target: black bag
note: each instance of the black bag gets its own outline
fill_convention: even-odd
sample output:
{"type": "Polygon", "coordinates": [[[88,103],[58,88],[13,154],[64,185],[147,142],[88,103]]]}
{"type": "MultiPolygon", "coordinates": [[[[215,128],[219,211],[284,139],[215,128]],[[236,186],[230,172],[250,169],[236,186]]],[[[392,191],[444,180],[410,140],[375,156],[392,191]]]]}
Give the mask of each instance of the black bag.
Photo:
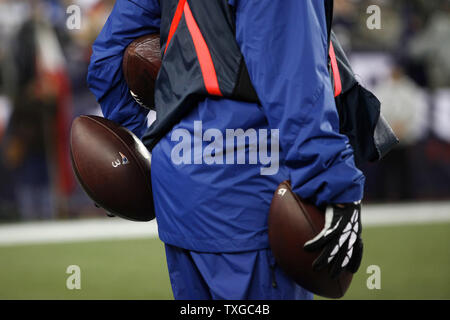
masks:
{"type": "Polygon", "coordinates": [[[330,38],[332,49],[330,56],[330,68],[331,79],[334,88],[340,86],[340,91],[335,97],[336,105],[340,121],[340,132],[348,137],[351,145],[354,151],[355,162],[357,166],[369,161],[371,162],[379,160],[383,157],[399,142],[393,131],[382,115],[380,109],[381,104],[374,94],[360,85],[356,79],[352,70],[349,62],[341,46],[334,33],[330,31],[330,38]],[[337,69],[331,67],[333,63],[333,56],[335,57],[337,69]],[[335,76],[337,71],[340,76],[335,76]]]}

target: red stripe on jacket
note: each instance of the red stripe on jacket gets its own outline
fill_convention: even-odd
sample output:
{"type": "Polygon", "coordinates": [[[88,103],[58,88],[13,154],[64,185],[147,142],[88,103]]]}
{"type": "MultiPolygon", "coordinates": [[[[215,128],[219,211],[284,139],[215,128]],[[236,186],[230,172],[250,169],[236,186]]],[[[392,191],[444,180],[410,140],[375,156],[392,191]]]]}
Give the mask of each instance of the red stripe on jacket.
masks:
{"type": "Polygon", "coordinates": [[[335,97],[339,95],[342,91],[342,85],[338,66],[335,54],[334,48],[332,43],[330,42],[329,54],[331,61],[331,65],[333,74],[334,82],[334,95],[335,97]]]}

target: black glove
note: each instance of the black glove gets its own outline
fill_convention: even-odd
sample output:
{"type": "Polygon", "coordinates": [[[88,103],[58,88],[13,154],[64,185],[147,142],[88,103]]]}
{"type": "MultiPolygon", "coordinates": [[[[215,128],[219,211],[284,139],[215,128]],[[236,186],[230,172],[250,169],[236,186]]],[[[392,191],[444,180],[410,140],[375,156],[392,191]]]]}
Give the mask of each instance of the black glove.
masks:
{"type": "Polygon", "coordinates": [[[305,243],[304,249],[311,252],[323,249],[322,253],[319,256],[313,263],[313,269],[318,271],[328,266],[332,278],[337,278],[344,269],[354,273],[358,270],[361,262],[363,250],[363,243],[361,237],[362,226],[360,217],[361,213],[361,201],[357,201],[359,202],[344,204],[342,208],[337,205],[333,205],[333,209],[326,212],[325,225],[321,232],[314,238],[305,243]]]}

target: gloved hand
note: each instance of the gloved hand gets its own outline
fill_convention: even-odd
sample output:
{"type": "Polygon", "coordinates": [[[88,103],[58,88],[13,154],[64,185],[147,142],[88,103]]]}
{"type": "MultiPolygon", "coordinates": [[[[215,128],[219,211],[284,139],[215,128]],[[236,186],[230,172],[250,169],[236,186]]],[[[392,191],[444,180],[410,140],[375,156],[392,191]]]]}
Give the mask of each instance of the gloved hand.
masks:
{"type": "Polygon", "coordinates": [[[325,226],[317,236],[305,243],[304,249],[310,252],[324,249],[319,256],[313,263],[313,270],[320,270],[329,265],[331,278],[337,278],[344,269],[354,273],[358,270],[361,262],[363,251],[363,243],[361,237],[362,226],[360,218],[361,212],[361,201],[357,202],[340,205],[333,205],[333,210],[327,210],[325,218],[325,226]]]}

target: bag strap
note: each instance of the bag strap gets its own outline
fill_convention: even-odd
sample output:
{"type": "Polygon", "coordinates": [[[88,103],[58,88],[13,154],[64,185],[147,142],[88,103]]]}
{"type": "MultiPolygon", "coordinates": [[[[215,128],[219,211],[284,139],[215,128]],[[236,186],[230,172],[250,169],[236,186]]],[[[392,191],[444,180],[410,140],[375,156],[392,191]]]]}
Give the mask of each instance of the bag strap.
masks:
{"type": "Polygon", "coordinates": [[[330,44],[331,39],[331,32],[333,17],[334,0],[325,0],[325,11],[327,27],[327,36],[328,42],[326,43],[330,44]]]}

